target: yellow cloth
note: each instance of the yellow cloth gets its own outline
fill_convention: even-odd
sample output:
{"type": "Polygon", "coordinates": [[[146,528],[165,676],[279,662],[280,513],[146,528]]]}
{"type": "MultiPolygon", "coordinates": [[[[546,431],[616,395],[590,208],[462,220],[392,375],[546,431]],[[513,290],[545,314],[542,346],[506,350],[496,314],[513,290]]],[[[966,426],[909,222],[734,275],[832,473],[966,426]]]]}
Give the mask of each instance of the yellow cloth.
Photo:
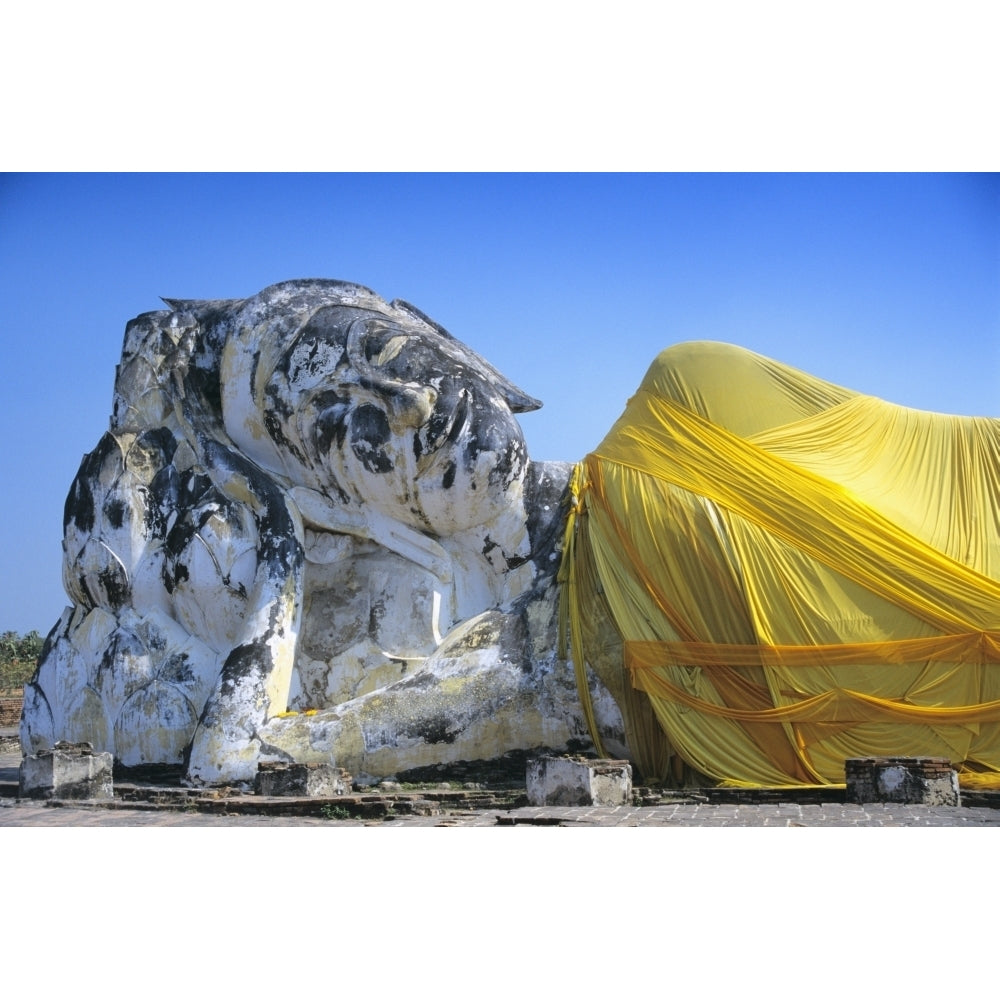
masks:
{"type": "Polygon", "coordinates": [[[579,622],[601,613],[602,595],[624,644],[624,664],[634,686],[648,695],[669,752],[714,781],[744,785],[842,784],[847,757],[945,756],[960,768],[965,783],[1000,787],[1000,419],[952,417],[909,409],[855,393],[731,345],[702,342],[677,345],[661,353],[605,441],[578,466],[562,575],[578,677],[585,659],[579,622]]]}

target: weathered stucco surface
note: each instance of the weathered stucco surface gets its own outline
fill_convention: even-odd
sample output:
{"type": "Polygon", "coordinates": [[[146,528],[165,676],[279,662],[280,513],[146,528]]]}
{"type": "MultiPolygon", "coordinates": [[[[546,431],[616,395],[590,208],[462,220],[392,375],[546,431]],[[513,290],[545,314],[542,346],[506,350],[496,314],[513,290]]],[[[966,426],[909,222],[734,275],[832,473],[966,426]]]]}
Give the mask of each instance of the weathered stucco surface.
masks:
{"type": "MultiPolygon", "coordinates": [[[[252,782],[261,760],[331,763],[364,780],[449,761],[487,759],[515,750],[588,744],[571,666],[556,659],[557,572],[569,465],[530,462],[515,414],[540,405],[417,309],[350,283],[307,279],[275,285],[244,301],[174,301],[127,324],[108,431],[83,461],[65,504],[64,585],[71,602],[48,637],[37,674],[27,689],[21,733],[25,753],[37,753],[58,741],[89,742],[125,766],[180,765],[191,783],[252,782]]],[[[594,679],[593,696],[609,750],[625,755],[620,713],[611,695],[594,679]]]]}

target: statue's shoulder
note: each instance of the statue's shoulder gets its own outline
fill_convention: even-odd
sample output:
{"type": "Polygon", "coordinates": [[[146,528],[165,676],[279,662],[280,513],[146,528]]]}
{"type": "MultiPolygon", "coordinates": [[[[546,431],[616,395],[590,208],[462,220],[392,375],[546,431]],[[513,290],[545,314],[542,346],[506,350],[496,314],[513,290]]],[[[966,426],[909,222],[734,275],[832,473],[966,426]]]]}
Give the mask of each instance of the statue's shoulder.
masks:
{"type": "Polygon", "coordinates": [[[857,394],[850,390],[818,378],[805,372],[734,344],[711,341],[689,341],[669,346],[655,358],[640,385],[640,390],[681,405],[741,436],[747,436],[806,417],[844,402],[857,394]]]}

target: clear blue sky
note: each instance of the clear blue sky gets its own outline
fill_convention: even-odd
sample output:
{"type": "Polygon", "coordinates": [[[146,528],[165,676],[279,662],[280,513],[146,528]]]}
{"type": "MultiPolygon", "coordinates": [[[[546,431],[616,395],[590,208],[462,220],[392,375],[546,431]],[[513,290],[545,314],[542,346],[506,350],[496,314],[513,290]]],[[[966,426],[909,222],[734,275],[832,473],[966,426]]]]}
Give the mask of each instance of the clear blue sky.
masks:
{"type": "Polygon", "coordinates": [[[416,304],[546,404],[521,420],[534,458],[578,459],[601,440],[659,349],[681,340],[714,339],[740,344],[846,386],[913,407],[1000,417],[1000,175],[934,174],[526,174],[249,174],[9,174],[0,176],[0,291],[3,303],[5,389],[0,432],[5,484],[0,532],[0,629],[49,631],[66,602],[61,585],[61,507],[80,460],[107,428],[114,374],[126,321],[169,297],[240,297],[294,276],[347,278],[416,304]]]}

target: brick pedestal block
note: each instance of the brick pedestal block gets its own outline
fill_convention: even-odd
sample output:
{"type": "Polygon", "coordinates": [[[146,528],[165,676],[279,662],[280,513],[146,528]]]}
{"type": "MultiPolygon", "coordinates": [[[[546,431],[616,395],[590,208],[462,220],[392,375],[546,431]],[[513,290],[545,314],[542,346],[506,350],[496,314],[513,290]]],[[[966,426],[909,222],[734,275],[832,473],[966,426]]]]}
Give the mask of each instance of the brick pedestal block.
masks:
{"type": "Polygon", "coordinates": [[[90,743],[57,743],[54,747],[23,758],[19,773],[19,790],[21,797],[52,799],[113,799],[113,755],[106,752],[95,754],[90,743]]]}
{"type": "Polygon", "coordinates": [[[530,805],[555,805],[574,806],[589,805],[610,806],[630,804],[632,792],[632,772],[629,762],[618,760],[596,760],[566,757],[542,757],[528,762],[526,777],[527,795],[530,805]]]}
{"type": "Polygon", "coordinates": [[[910,804],[959,806],[960,799],[957,773],[946,758],[875,757],[845,760],[847,801],[857,803],[888,802],[910,804]]]}
{"type": "Polygon", "coordinates": [[[352,788],[352,776],[344,770],[331,765],[315,763],[310,764],[302,763],[266,762],[260,764],[255,781],[255,793],[264,796],[284,796],[333,797],[349,793],[352,788]]]}

